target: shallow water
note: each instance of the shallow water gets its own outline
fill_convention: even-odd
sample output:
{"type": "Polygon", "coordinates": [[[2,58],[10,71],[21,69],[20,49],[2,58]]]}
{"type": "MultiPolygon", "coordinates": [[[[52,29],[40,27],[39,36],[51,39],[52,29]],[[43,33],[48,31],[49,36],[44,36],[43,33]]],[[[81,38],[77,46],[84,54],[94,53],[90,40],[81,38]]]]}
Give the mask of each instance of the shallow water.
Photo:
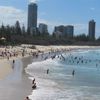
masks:
{"type": "Polygon", "coordinates": [[[82,50],[74,51],[69,53],[65,53],[59,56],[59,59],[58,56],[54,60],[50,59],[43,61],[39,62],[35,62],[27,66],[26,72],[30,74],[32,77],[29,78],[31,79],[35,77],[36,78],[37,88],[35,91],[34,89],[30,97],[32,100],[100,100],[100,50],[98,49],[94,49],[96,50],[82,50]],[[75,73],[73,77],[72,72],[72,71],[75,70],[75,73]],[[49,74],[46,74],[47,69],[49,69],[49,74]]]}

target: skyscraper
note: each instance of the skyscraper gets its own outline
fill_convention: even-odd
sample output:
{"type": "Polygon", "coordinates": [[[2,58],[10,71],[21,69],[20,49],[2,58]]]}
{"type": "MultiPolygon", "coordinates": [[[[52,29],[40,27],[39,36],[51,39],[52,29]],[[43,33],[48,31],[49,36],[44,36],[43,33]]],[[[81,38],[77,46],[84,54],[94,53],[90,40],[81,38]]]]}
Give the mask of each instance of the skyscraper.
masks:
{"type": "Polygon", "coordinates": [[[28,6],[28,27],[30,30],[31,31],[36,30],[37,26],[37,4],[35,3],[30,3],[28,6]]]}
{"type": "Polygon", "coordinates": [[[63,36],[64,34],[64,27],[65,29],[64,25],[59,25],[61,26],[56,26],[54,30],[54,32],[57,32],[58,31],[62,33],[63,36]]]}
{"type": "Polygon", "coordinates": [[[91,40],[95,40],[95,21],[94,20],[90,20],[89,23],[89,39],[91,40]]]}
{"type": "Polygon", "coordinates": [[[70,25],[66,25],[68,26],[65,26],[65,34],[67,37],[68,38],[73,38],[74,32],[74,26],[70,25]]]}
{"type": "Polygon", "coordinates": [[[48,33],[48,26],[46,24],[42,23],[40,23],[39,26],[39,32],[43,34],[48,33]]]}
{"type": "Polygon", "coordinates": [[[58,33],[59,35],[59,31],[61,35],[62,33],[62,36],[67,36],[67,38],[73,38],[74,32],[74,26],[70,25],[65,26],[63,25],[59,25],[61,26],[56,26],[54,30],[54,33],[58,33]]]}

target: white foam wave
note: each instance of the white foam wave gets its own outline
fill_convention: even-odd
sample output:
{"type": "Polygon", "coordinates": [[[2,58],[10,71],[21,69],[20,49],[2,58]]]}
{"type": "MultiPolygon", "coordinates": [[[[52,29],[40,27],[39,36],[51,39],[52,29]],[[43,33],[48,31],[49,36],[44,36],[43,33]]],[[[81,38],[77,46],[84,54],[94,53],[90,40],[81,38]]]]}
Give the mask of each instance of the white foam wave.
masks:
{"type": "Polygon", "coordinates": [[[32,91],[34,92],[29,96],[32,100],[99,100],[100,96],[96,95],[91,95],[89,92],[76,89],[77,88],[70,88],[72,89],[67,88],[66,90],[55,89],[48,87],[43,88],[45,87],[42,88],[37,90],[32,91]]]}
{"type": "MultiPolygon", "coordinates": [[[[84,87],[85,86],[81,84],[85,84],[85,82],[86,81],[90,79],[91,79],[91,74],[95,75],[97,74],[96,70],[93,69],[95,68],[91,68],[92,73],[88,74],[88,73],[90,70],[89,68],[85,66],[86,67],[77,67],[77,65],[64,65],[64,64],[60,66],[59,61],[56,56],[56,59],[52,60],[53,59],[48,59],[44,61],[38,62],[34,62],[27,67],[26,70],[31,75],[36,77],[36,81],[37,85],[37,89],[32,91],[32,93],[29,97],[33,100],[98,100],[100,99],[100,95],[95,94],[97,93],[97,89],[95,89],[95,90],[91,88],[92,89],[88,88],[93,86],[92,85],[90,86],[86,83],[86,87],[84,87]],[[69,72],[70,71],[74,68],[75,69],[76,67],[76,76],[74,79],[72,76],[69,72]],[[52,72],[52,74],[47,75],[46,72],[47,69],[54,70],[56,71],[54,72],[52,72]],[[81,80],[81,77],[84,79],[86,80],[81,80]],[[88,72],[86,73],[85,74],[82,72],[88,72]],[[70,84],[69,84],[70,82],[74,82],[70,84]],[[83,78],[83,74],[84,76],[84,78],[83,78]],[[39,76],[37,77],[35,76],[39,76]],[[80,77],[78,77],[79,75],[80,77]],[[68,85],[67,83],[68,81],[68,85]],[[81,85],[82,87],[80,87],[81,85]],[[65,66],[67,67],[64,67],[65,66]],[[66,73],[68,74],[65,74],[66,73]],[[89,76],[90,74],[90,77],[89,76]],[[49,77],[50,76],[52,77],[49,77]]],[[[82,50],[84,51],[74,52],[77,54],[81,53],[85,54],[87,53],[88,55],[89,50],[82,50]]],[[[90,58],[91,53],[91,51],[89,56],[90,58]]],[[[94,88],[97,88],[94,86],[93,84],[94,88]]],[[[100,90],[100,89],[98,89],[99,92],[100,90]]],[[[64,57],[66,56],[64,55],[63,55],[64,57]]],[[[29,78],[32,79],[34,78],[29,78]]],[[[92,80],[88,81],[89,82],[92,80]]],[[[79,66],[81,66],[80,64],[79,66]]]]}
{"type": "Polygon", "coordinates": [[[58,66],[59,64],[57,61],[57,59],[53,60],[51,58],[43,61],[38,62],[34,62],[31,64],[29,64],[25,70],[27,73],[33,76],[34,76],[35,73],[39,74],[40,73],[45,73],[47,69],[50,69],[55,66],[58,66]]]}

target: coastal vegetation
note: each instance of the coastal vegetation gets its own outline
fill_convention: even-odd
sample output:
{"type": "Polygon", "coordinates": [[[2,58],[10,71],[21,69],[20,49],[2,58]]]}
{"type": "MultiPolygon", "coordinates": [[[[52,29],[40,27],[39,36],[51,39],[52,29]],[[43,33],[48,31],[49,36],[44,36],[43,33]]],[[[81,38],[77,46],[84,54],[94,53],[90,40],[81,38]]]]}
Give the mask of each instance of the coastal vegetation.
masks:
{"type": "Polygon", "coordinates": [[[10,45],[21,44],[25,43],[23,44],[28,44],[43,45],[99,45],[100,43],[100,37],[94,41],[90,41],[88,37],[85,33],[83,34],[81,34],[73,36],[73,38],[70,38],[66,36],[58,36],[58,37],[53,34],[46,33],[42,33],[42,35],[38,30],[38,28],[35,33],[34,30],[32,35],[29,29],[26,30],[24,24],[21,28],[20,22],[19,24],[19,21],[16,21],[15,25],[12,26],[8,25],[6,26],[2,24],[0,28],[0,45],[10,45]]]}

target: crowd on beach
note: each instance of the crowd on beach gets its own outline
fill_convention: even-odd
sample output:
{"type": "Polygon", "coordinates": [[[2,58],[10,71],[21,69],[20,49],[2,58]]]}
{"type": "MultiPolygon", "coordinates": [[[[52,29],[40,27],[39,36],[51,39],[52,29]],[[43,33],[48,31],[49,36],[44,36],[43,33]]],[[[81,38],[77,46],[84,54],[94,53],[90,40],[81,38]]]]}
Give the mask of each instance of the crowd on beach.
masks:
{"type": "Polygon", "coordinates": [[[13,57],[17,57],[22,55],[23,57],[24,55],[23,56],[24,53],[24,49],[23,51],[20,49],[16,49],[18,50],[13,49],[13,47],[9,49],[8,47],[3,47],[5,48],[0,49],[0,58],[2,59],[6,59],[7,57],[8,60],[13,57]]]}
{"type": "MultiPolygon", "coordinates": [[[[25,57],[26,55],[31,56],[34,58],[42,57],[40,58],[43,60],[47,60],[45,59],[51,58],[52,60],[56,58],[57,58],[62,61],[67,61],[68,63],[79,64],[81,63],[82,64],[90,62],[92,62],[89,58],[87,61],[87,59],[85,60],[83,56],[79,57],[78,56],[74,57],[74,56],[70,54],[68,58],[66,58],[61,54],[64,53],[69,52],[73,50],[77,50],[79,48],[74,49],[76,48],[67,49],[69,48],[63,49],[65,48],[55,49],[56,50],[52,49],[48,50],[49,51],[44,51],[38,50],[35,52],[32,50],[30,48],[29,52],[26,48],[22,47],[19,49],[15,49],[15,47],[9,47],[11,48],[5,47],[2,48],[4,49],[0,49],[0,57],[1,59],[5,59],[10,60],[12,58],[13,65],[12,68],[14,68],[15,61],[15,57],[16,58],[20,56],[21,57],[25,57]]],[[[32,90],[36,89],[37,87],[37,86],[36,82],[35,77],[32,82],[32,90]]],[[[75,74],[75,70],[73,69],[71,74],[72,74],[73,77],[75,74]]],[[[47,69],[46,72],[46,74],[49,74],[50,70],[51,69],[47,69]]],[[[30,100],[30,99],[28,96],[24,99],[26,100],[30,100]]],[[[95,65],[98,66],[98,64],[95,65]]]]}
{"type": "MultiPolygon", "coordinates": [[[[56,52],[60,52],[62,50],[63,52],[63,49],[54,49],[47,47],[42,47],[42,50],[41,47],[39,47],[35,49],[29,48],[32,46],[28,47],[30,46],[23,46],[19,45],[21,46],[4,46],[0,47],[0,60],[5,60],[3,59],[8,60],[6,61],[13,63],[11,64],[12,68],[13,69],[14,69],[17,57],[18,58],[22,58],[28,56],[32,56],[34,58],[38,58],[39,55],[41,59],[44,60],[48,59],[51,54],[52,59],[53,59],[56,52]],[[44,55],[47,54],[46,56],[44,55]]],[[[32,84],[32,89],[34,89],[38,86],[35,85],[37,85],[35,81],[34,80],[34,84],[32,84]]],[[[46,73],[49,74],[49,69],[47,69],[46,73]]]]}

